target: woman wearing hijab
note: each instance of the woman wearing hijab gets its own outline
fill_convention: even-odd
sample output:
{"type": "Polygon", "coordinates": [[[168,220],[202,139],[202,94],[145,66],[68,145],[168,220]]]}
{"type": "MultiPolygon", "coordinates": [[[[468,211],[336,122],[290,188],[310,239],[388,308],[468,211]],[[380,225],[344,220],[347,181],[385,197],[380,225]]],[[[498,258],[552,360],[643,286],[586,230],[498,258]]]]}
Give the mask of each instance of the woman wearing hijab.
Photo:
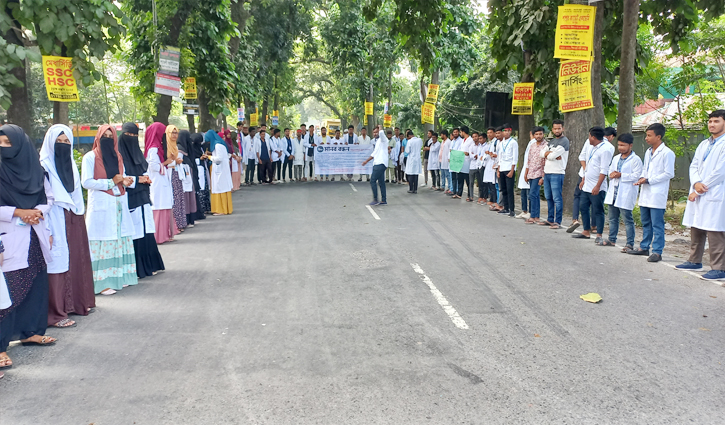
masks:
{"type": "Polygon", "coordinates": [[[155,122],[148,127],[145,132],[145,157],[148,164],[147,170],[151,180],[150,191],[155,231],[155,240],[159,244],[174,240],[174,236],[180,232],[172,215],[172,211],[174,199],[170,176],[172,171],[167,167],[173,167],[174,160],[167,159],[163,145],[166,126],[161,123],[155,122]]]}
{"type": "Polygon", "coordinates": [[[0,369],[11,367],[13,362],[6,353],[10,341],[20,336],[24,344],[48,345],[57,342],[55,338],[44,336],[48,322],[48,277],[46,263],[51,261],[52,238],[46,222],[52,200],[50,184],[44,179],[44,170],[40,164],[38,154],[30,140],[21,128],[15,125],[5,125],[0,128],[0,232],[5,250],[2,268],[12,302],[11,306],[0,311],[0,369]]]}
{"type": "Polygon", "coordinates": [[[128,206],[135,230],[133,240],[136,263],[136,272],[139,279],[154,275],[160,270],[164,270],[164,264],[155,239],[155,227],[153,211],[151,206],[150,189],[151,180],[148,175],[148,164],[140,148],[138,141],[139,127],[134,123],[125,123],[122,127],[122,133],[119,138],[119,151],[123,159],[126,175],[134,178],[136,185],[127,188],[128,198],[128,206]]]}
{"type": "Polygon", "coordinates": [[[179,132],[178,128],[172,125],[167,125],[165,132],[165,144],[164,149],[166,153],[167,160],[173,160],[173,167],[169,168],[174,202],[172,210],[174,219],[177,227],[182,233],[187,226],[185,198],[184,197],[183,181],[185,177],[182,166],[183,158],[178,150],[177,143],[179,132]]]}
{"type": "Polygon", "coordinates": [[[225,128],[223,131],[217,134],[225,141],[228,152],[231,153],[231,161],[232,191],[233,192],[239,189],[241,184],[241,174],[242,170],[241,163],[241,158],[239,155],[239,148],[233,139],[230,130],[225,128]]]}
{"type": "Polygon", "coordinates": [[[138,182],[132,177],[125,177],[123,159],[118,150],[117,132],[108,124],[99,127],[94,141],[93,149],[83,157],[81,176],[82,186],[88,190],[88,205],[86,217],[91,253],[95,294],[111,295],[124,287],[138,284],[133,238],[135,230],[128,206],[126,187],[134,187],[138,182]]]}
{"type": "Polygon", "coordinates": [[[205,135],[205,140],[210,143],[210,151],[212,152],[211,193],[211,206],[213,215],[217,216],[222,215],[231,214],[233,209],[231,193],[232,187],[231,172],[229,159],[230,155],[227,150],[226,144],[213,130],[209,130],[205,135]]]}
{"type": "Polygon", "coordinates": [[[63,328],[74,326],[76,322],[68,318],[69,313],[86,316],[95,305],[94,283],[88,237],[84,216],[85,208],[78,169],[73,159],[73,135],[70,128],[61,124],[55,124],[47,131],[40,153],[40,162],[45,170],[53,193],[54,201],[47,218],[53,235],[52,260],[48,263],[49,297],[48,326],[63,328]]]}
{"type": "Polygon", "coordinates": [[[187,222],[190,227],[194,226],[195,217],[197,210],[197,203],[196,194],[199,189],[198,173],[196,165],[191,155],[192,151],[191,135],[189,131],[185,130],[180,130],[178,138],[177,145],[179,153],[182,157],[182,168],[186,176],[183,182],[184,192],[185,214],[187,222]]]}
{"type": "Polygon", "coordinates": [[[210,162],[206,153],[206,148],[204,146],[204,135],[200,133],[191,134],[192,154],[196,167],[195,179],[198,179],[199,188],[197,191],[197,212],[195,216],[195,220],[206,219],[205,214],[211,211],[210,191],[209,182],[210,182],[209,169],[210,162]]]}

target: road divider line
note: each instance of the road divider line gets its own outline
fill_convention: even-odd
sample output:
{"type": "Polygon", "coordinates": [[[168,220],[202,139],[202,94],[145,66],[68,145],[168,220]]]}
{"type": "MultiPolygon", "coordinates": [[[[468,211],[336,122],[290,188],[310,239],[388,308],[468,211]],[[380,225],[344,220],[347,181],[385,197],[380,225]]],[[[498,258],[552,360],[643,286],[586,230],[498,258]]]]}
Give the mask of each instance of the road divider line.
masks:
{"type": "Polygon", "coordinates": [[[418,273],[423,281],[429,288],[434,297],[439,304],[452,321],[457,328],[462,329],[469,329],[469,327],[456,310],[448,301],[442,293],[437,288],[429,277],[425,273],[418,264],[411,263],[413,270],[418,273]]]}
{"type": "Polygon", "coordinates": [[[366,207],[368,210],[376,220],[381,220],[380,218],[370,205],[366,205],[366,207]]]}
{"type": "Polygon", "coordinates": [[[349,183],[350,186],[354,192],[357,192],[358,191],[352,183],[349,183]]]}

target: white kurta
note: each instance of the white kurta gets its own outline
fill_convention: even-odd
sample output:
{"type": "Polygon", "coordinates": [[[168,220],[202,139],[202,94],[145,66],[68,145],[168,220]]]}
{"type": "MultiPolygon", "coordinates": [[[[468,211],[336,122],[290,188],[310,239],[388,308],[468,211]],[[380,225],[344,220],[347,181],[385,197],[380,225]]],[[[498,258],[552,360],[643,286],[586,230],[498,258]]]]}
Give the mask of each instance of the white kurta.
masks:
{"type": "Polygon", "coordinates": [[[519,179],[518,180],[517,185],[519,189],[530,189],[529,183],[525,175],[527,174],[528,162],[530,148],[535,142],[536,144],[536,139],[532,139],[528,144],[525,151],[522,167],[522,171],[519,175],[519,179]]]}
{"type": "Polygon", "coordinates": [[[440,170],[439,154],[441,147],[440,142],[436,142],[430,145],[430,151],[427,169],[429,170],[440,170]]]}
{"type": "Polygon", "coordinates": [[[422,173],[422,168],[421,157],[420,153],[422,148],[423,142],[420,138],[416,137],[411,138],[413,139],[408,140],[407,144],[404,152],[408,154],[407,158],[407,162],[405,168],[405,173],[409,175],[417,175],[422,173]]]}
{"type": "Polygon", "coordinates": [[[305,146],[304,139],[299,139],[295,138],[292,140],[293,144],[293,154],[294,156],[293,165],[304,165],[305,150],[306,152],[305,146]]]}
{"type": "Polygon", "coordinates": [[[212,162],[211,183],[211,193],[216,194],[230,192],[232,189],[232,183],[230,163],[229,160],[230,156],[222,143],[216,144],[211,158],[212,162]]]}
{"type": "Polygon", "coordinates": [[[610,206],[614,200],[615,189],[617,192],[617,197],[614,207],[632,211],[635,207],[639,190],[639,186],[634,186],[641,176],[642,170],[642,161],[633,150],[622,164],[620,171],[618,168],[621,154],[614,157],[608,171],[608,175],[616,171],[621,172],[622,176],[619,178],[609,180],[609,188],[604,203],[610,206]]]}
{"type": "Polygon", "coordinates": [[[171,170],[163,166],[158,156],[158,148],[150,148],[146,158],[148,165],[147,172],[152,182],[150,186],[150,197],[153,210],[163,210],[172,209],[174,200],[173,195],[173,189],[171,183],[171,170]]]}
{"type": "Polygon", "coordinates": [[[674,176],[675,153],[662,143],[652,156],[651,147],[646,151],[642,173],[641,177],[648,179],[649,183],[641,185],[641,189],[639,199],[639,206],[660,209],[665,209],[667,203],[670,181],[674,176]]]}
{"type": "Polygon", "coordinates": [[[708,187],[708,191],[701,195],[693,202],[688,201],[683,219],[683,225],[707,231],[720,232],[725,231],[725,136],[721,136],[712,147],[706,159],[704,157],[708,147],[709,139],[701,142],[697,149],[689,170],[691,186],[690,193],[694,191],[693,185],[698,181],[708,187]]]}
{"type": "Polygon", "coordinates": [[[82,186],[88,190],[88,205],[85,217],[89,240],[114,240],[118,238],[117,231],[118,227],[117,202],[121,203],[121,237],[133,236],[135,231],[128,207],[127,193],[121,196],[114,196],[105,192],[109,187],[109,179],[94,179],[95,153],[91,151],[84,155],[82,165],[81,178],[82,186]]]}
{"type": "Polygon", "coordinates": [[[449,158],[451,143],[450,139],[446,139],[441,145],[439,153],[440,169],[449,170],[449,158]]]}

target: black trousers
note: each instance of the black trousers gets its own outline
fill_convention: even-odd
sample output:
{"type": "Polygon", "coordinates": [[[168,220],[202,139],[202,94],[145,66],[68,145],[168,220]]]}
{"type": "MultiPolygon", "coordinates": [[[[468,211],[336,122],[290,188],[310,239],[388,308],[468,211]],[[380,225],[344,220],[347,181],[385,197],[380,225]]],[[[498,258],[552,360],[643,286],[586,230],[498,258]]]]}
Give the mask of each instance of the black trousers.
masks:
{"type": "Polygon", "coordinates": [[[495,183],[489,183],[491,182],[485,184],[489,185],[488,186],[489,200],[490,201],[488,202],[497,203],[498,198],[498,194],[497,192],[495,183]]]}
{"type": "Polygon", "coordinates": [[[260,163],[258,169],[258,175],[260,182],[266,182],[268,183],[273,181],[274,175],[274,163],[270,160],[262,161],[260,163]]]}
{"type": "Polygon", "coordinates": [[[440,186],[440,170],[429,170],[431,175],[431,177],[432,187],[436,187],[436,188],[440,186]]]}
{"type": "Polygon", "coordinates": [[[504,172],[500,172],[499,186],[501,193],[501,203],[505,210],[510,211],[514,211],[515,207],[514,193],[515,181],[515,171],[512,177],[507,177],[509,171],[504,172]]]}
{"type": "Polygon", "coordinates": [[[277,180],[280,180],[281,178],[282,165],[282,161],[280,160],[273,162],[273,178],[274,176],[274,170],[276,170],[277,176],[277,180]]]}
{"type": "Polygon", "coordinates": [[[417,193],[419,175],[415,174],[415,175],[410,174],[406,174],[409,185],[409,190],[413,193],[417,193]]]}
{"type": "Polygon", "coordinates": [[[247,162],[247,167],[245,171],[245,183],[250,184],[248,183],[253,183],[254,178],[255,164],[255,160],[250,158],[247,162]]]}
{"type": "Polygon", "coordinates": [[[479,190],[478,198],[483,198],[484,187],[482,181],[482,169],[471,169],[469,175],[469,194],[471,194],[469,197],[473,198],[473,188],[477,182],[479,190]]]}
{"type": "Polygon", "coordinates": [[[472,195],[472,189],[469,180],[469,173],[465,173],[459,172],[457,175],[457,195],[462,196],[463,192],[463,188],[464,182],[467,186],[469,199],[472,195]]]}
{"type": "Polygon", "coordinates": [[[292,167],[293,161],[286,158],[284,161],[282,168],[282,178],[284,181],[286,174],[287,170],[289,170],[289,178],[292,179],[293,177],[292,171],[292,167]]]}

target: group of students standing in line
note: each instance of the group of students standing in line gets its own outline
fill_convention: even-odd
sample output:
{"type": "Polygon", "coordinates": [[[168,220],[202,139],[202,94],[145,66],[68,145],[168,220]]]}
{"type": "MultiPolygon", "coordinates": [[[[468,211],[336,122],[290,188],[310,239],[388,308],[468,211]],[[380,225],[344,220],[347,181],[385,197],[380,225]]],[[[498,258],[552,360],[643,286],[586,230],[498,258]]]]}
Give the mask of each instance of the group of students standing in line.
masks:
{"type": "Polygon", "coordinates": [[[111,125],[103,125],[98,130],[91,150],[83,156],[80,174],[73,157],[74,138],[71,128],[61,124],[52,125],[46,133],[39,153],[23,129],[11,124],[0,126],[0,370],[12,367],[13,363],[7,353],[10,342],[19,339],[25,345],[52,345],[58,340],[45,334],[48,327],[65,328],[77,326],[70,314],[85,316],[95,311],[96,294],[109,295],[165,269],[157,244],[174,241],[174,237],[211,213],[219,215],[232,213],[231,192],[239,187],[241,176],[240,167],[236,167],[236,179],[232,171],[234,162],[241,159],[234,149],[229,132],[194,134],[171,125],[153,123],[146,129],[143,153],[139,143],[139,127],[133,123],[124,123],[119,134],[111,125]],[[87,190],[87,206],[82,190],[87,190]]]}

